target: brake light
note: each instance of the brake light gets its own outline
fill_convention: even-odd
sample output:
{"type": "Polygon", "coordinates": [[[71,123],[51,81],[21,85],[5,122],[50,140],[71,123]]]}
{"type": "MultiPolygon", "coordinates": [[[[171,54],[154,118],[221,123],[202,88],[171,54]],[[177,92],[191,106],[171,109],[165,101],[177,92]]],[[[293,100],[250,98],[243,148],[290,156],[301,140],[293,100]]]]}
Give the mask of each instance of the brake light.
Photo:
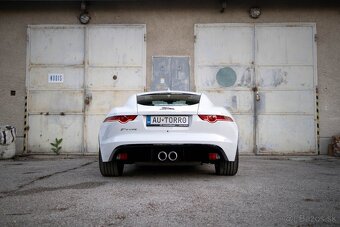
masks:
{"type": "Polygon", "coordinates": [[[127,160],[128,158],[128,154],[126,153],[122,153],[118,154],[116,159],[119,160],[127,160]]]}
{"type": "Polygon", "coordinates": [[[208,153],[209,160],[216,160],[220,159],[220,156],[216,153],[208,153]]]}
{"type": "Polygon", "coordinates": [[[219,115],[199,115],[200,118],[204,121],[208,121],[210,123],[214,123],[218,121],[226,121],[233,122],[233,119],[227,116],[219,115]]]}
{"type": "Polygon", "coordinates": [[[112,122],[117,121],[123,124],[127,123],[127,122],[135,120],[135,117],[136,119],[137,115],[121,115],[119,116],[112,116],[105,119],[104,122],[112,122]]]}

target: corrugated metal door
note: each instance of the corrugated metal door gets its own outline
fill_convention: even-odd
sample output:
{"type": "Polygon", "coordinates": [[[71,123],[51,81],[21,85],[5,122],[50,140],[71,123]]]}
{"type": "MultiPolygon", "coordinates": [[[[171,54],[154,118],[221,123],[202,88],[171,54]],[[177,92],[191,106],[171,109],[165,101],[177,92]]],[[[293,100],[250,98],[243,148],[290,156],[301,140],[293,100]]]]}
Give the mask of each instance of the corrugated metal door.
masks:
{"type": "Polygon", "coordinates": [[[63,138],[62,147],[63,152],[77,153],[86,151],[91,152],[98,152],[98,142],[97,138],[99,126],[107,112],[114,106],[124,103],[129,95],[133,93],[143,91],[145,86],[145,25],[109,25],[105,26],[30,26],[28,30],[27,72],[28,118],[29,129],[27,142],[28,151],[41,153],[50,152],[52,142],[57,138],[63,138]]]}
{"type": "Polygon", "coordinates": [[[88,67],[86,79],[86,94],[87,104],[85,109],[86,117],[85,123],[86,127],[85,131],[86,139],[85,143],[87,152],[98,152],[98,135],[99,127],[105,116],[112,107],[122,105],[126,102],[128,97],[135,93],[144,91],[146,78],[145,71],[146,60],[145,55],[146,47],[144,39],[146,31],[145,25],[112,25],[108,26],[97,26],[89,27],[88,32],[88,67]]]}
{"type": "Polygon", "coordinates": [[[305,153],[316,152],[316,121],[315,92],[316,82],[315,65],[316,59],[314,35],[315,35],[315,27],[312,25],[267,25],[255,25],[256,51],[256,84],[258,91],[256,105],[257,125],[256,123],[257,152],[262,153],[305,153]]]}
{"type": "Polygon", "coordinates": [[[253,152],[260,153],[308,153],[316,151],[315,92],[316,82],[315,65],[315,47],[314,43],[315,25],[311,24],[278,25],[268,24],[205,24],[195,26],[195,78],[197,90],[207,93],[215,103],[229,108],[236,118],[240,130],[239,139],[239,146],[240,152],[247,153],[253,152]]]}
{"type": "Polygon", "coordinates": [[[239,126],[239,150],[243,153],[252,153],[254,149],[254,94],[252,90],[254,78],[254,69],[253,65],[254,53],[253,54],[254,33],[253,26],[245,24],[206,24],[195,26],[195,75],[196,89],[205,93],[217,104],[226,107],[232,112],[236,119],[239,126]]]}
{"type": "Polygon", "coordinates": [[[28,151],[39,152],[50,152],[51,147],[50,143],[57,138],[64,138],[62,145],[63,151],[72,152],[78,152],[82,150],[83,132],[83,95],[84,73],[84,38],[85,31],[83,27],[57,27],[35,26],[28,29],[28,35],[29,39],[27,57],[28,57],[27,74],[28,102],[28,120],[29,124],[28,139],[28,151]],[[63,77],[62,80],[49,80],[49,76],[58,75],[63,77]]]}

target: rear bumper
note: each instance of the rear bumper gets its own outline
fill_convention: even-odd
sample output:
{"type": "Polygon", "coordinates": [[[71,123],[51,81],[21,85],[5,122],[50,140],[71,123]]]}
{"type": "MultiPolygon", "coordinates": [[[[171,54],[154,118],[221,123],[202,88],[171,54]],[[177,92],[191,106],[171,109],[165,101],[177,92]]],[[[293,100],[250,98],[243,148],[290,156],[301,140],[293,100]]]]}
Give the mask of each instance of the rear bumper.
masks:
{"type": "Polygon", "coordinates": [[[218,153],[221,158],[227,159],[226,155],[220,147],[212,145],[192,144],[177,145],[175,144],[136,144],[134,145],[123,145],[118,147],[111,153],[110,160],[115,159],[119,153],[127,153],[129,159],[124,163],[145,162],[161,162],[165,163],[180,162],[195,162],[214,163],[209,158],[208,153],[218,153]],[[175,162],[168,159],[164,161],[159,161],[158,156],[159,152],[163,151],[168,154],[172,151],[175,151],[178,155],[175,162]]]}
{"type": "Polygon", "coordinates": [[[171,133],[147,135],[143,134],[140,135],[136,134],[131,135],[125,134],[100,140],[100,148],[103,161],[106,162],[111,161],[119,152],[123,152],[125,150],[129,152],[132,161],[154,161],[155,153],[163,150],[168,151],[175,150],[179,155],[179,160],[190,161],[197,161],[206,162],[207,154],[212,152],[217,153],[226,160],[233,161],[235,160],[237,145],[237,137],[233,141],[230,139],[217,134],[197,133],[179,133],[177,132],[175,136],[171,133]]]}

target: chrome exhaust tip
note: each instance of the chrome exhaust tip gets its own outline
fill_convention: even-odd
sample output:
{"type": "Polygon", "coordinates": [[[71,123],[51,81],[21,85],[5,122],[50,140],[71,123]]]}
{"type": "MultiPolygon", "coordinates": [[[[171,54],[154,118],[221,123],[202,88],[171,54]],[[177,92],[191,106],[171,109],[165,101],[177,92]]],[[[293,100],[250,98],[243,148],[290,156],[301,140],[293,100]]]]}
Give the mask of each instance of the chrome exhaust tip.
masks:
{"type": "Polygon", "coordinates": [[[168,157],[170,161],[176,161],[178,157],[178,156],[177,152],[173,151],[171,151],[170,153],[169,151],[168,157]]]}
{"type": "Polygon", "coordinates": [[[168,156],[166,152],[162,151],[158,153],[158,157],[159,161],[163,161],[162,162],[166,160],[168,156]]]}

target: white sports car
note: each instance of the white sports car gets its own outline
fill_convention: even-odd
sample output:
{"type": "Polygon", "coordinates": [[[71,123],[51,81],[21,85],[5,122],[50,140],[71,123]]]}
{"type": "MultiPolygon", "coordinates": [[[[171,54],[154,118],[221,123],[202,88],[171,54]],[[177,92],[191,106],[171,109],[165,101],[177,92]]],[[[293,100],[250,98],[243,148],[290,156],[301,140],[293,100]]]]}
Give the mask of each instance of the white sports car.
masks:
{"type": "Polygon", "coordinates": [[[124,106],[113,108],[107,116],[100,128],[99,135],[99,165],[100,171],[103,176],[121,176],[123,172],[124,164],[131,164],[137,162],[165,162],[169,163],[180,162],[194,162],[211,163],[215,165],[216,174],[221,175],[236,175],[238,168],[238,128],[233,117],[225,108],[216,106],[210,101],[206,95],[199,93],[176,91],[164,91],[162,92],[151,92],[143,93],[131,96],[124,106]]]}

